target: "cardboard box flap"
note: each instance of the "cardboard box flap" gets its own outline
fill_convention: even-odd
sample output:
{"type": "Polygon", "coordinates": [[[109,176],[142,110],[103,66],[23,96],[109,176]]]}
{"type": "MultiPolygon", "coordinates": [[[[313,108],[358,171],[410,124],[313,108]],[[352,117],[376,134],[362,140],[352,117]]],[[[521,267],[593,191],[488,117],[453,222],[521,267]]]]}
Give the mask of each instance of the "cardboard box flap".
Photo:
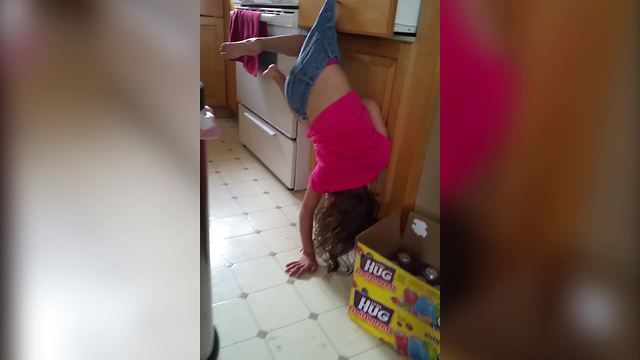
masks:
{"type": "Polygon", "coordinates": [[[438,222],[412,212],[406,224],[406,228],[403,235],[401,243],[401,247],[419,256],[422,261],[440,270],[440,226],[438,222]]]}
{"type": "Polygon", "coordinates": [[[400,244],[401,240],[400,233],[401,222],[400,221],[400,214],[396,213],[386,217],[358,235],[355,240],[364,244],[379,253],[383,256],[388,258],[392,257],[400,244]]]}

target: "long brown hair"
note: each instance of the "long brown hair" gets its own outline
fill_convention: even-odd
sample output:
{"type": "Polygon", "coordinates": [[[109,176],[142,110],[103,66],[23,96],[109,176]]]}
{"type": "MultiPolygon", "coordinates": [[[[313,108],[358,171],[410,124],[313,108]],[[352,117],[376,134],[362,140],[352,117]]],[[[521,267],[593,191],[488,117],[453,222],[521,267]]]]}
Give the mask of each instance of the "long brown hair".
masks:
{"type": "Polygon", "coordinates": [[[374,224],[377,219],[379,205],[375,194],[365,186],[360,188],[327,194],[324,203],[315,211],[314,232],[314,239],[317,254],[327,262],[329,272],[335,272],[339,267],[339,258],[353,249],[355,245],[355,237],[361,232],[374,224]]]}

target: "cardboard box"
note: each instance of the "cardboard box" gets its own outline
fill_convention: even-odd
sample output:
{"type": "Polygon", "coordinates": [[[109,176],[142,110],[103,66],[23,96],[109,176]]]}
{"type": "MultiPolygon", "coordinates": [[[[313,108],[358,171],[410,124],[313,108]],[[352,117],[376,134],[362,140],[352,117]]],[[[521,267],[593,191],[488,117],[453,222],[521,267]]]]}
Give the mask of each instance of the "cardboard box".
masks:
{"type": "Polygon", "coordinates": [[[416,214],[411,213],[404,234],[400,234],[400,216],[395,214],[383,219],[356,237],[356,254],[352,287],[348,312],[351,319],[366,330],[390,345],[401,355],[412,360],[439,359],[440,347],[440,291],[415,277],[392,262],[393,257],[400,251],[409,253],[414,259],[418,259],[439,270],[439,224],[416,214]]]}

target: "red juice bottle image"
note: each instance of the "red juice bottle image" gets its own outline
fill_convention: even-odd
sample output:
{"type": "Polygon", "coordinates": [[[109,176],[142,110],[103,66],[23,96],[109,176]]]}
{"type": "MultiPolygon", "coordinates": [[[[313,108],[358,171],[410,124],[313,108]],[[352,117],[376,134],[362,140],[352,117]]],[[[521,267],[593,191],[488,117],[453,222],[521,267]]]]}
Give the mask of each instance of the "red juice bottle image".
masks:
{"type": "Polygon", "coordinates": [[[413,308],[417,300],[417,293],[412,290],[408,288],[405,288],[404,291],[403,297],[404,303],[408,305],[411,308],[413,308]]]}
{"type": "Polygon", "coordinates": [[[395,347],[397,352],[402,356],[408,356],[408,338],[403,332],[397,331],[395,333],[394,331],[395,343],[395,347]]]}

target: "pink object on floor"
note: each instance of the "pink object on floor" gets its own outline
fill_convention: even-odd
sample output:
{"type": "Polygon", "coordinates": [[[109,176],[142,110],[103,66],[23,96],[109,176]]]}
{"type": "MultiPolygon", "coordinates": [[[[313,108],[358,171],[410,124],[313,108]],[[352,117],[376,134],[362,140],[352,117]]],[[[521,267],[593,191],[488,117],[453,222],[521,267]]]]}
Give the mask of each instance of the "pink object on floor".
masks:
{"type": "Polygon", "coordinates": [[[207,106],[201,111],[200,118],[200,140],[212,140],[216,139],[220,136],[221,130],[217,123],[213,114],[213,110],[207,106]]]}
{"type": "MultiPolygon", "coordinates": [[[[257,11],[244,10],[240,9],[236,9],[231,12],[229,27],[229,41],[232,42],[245,40],[251,38],[268,36],[267,25],[266,23],[260,21],[261,12],[257,11]]],[[[232,60],[242,62],[244,67],[247,72],[254,76],[257,76],[259,64],[258,56],[242,56],[232,60]]]]}
{"type": "Polygon", "coordinates": [[[355,91],[351,91],[330,105],[321,112],[310,126],[306,135],[315,146],[317,163],[311,175],[309,184],[315,192],[320,193],[335,192],[359,188],[373,181],[385,168],[389,161],[391,150],[391,141],[375,129],[368,110],[359,96],[355,91]]]}

